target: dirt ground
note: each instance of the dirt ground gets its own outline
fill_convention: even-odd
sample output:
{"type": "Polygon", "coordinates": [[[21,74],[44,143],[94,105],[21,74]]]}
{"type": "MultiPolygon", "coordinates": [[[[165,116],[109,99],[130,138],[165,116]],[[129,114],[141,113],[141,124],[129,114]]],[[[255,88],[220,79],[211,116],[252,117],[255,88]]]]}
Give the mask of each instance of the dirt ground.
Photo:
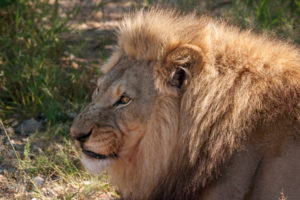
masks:
{"type": "Polygon", "coordinates": [[[116,43],[115,30],[119,22],[125,14],[134,10],[142,5],[137,3],[133,1],[117,0],[87,0],[83,1],[77,0],[61,0],[60,3],[60,12],[63,17],[67,13],[72,12],[72,9],[77,8],[78,15],[73,19],[69,23],[73,30],[73,34],[65,36],[70,45],[79,44],[79,43],[84,44],[84,48],[80,50],[77,56],[81,59],[85,60],[88,63],[95,63],[100,66],[103,62],[104,58],[108,57],[115,43],[116,43]]]}

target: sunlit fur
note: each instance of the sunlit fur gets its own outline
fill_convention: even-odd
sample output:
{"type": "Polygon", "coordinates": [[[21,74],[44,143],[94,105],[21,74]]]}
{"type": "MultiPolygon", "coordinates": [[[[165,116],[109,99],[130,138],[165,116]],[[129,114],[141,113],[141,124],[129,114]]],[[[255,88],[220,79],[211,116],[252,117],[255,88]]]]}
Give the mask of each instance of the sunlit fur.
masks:
{"type": "Polygon", "coordinates": [[[90,173],[96,175],[100,173],[105,169],[111,165],[112,161],[111,159],[101,160],[97,160],[89,158],[85,155],[82,152],[81,159],[82,163],[83,163],[90,173]]]}
{"type": "MultiPolygon", "coordinates": [[[[178,139],[174,138],[170,139],[170,135],[176,137],[178,126],[178,103],[174,102],[174,99],[167,97],[162,97],[157,99],[155,109],[153,110],[152,117],[149,123],[148,123],[146,132],[139,145],[138,151],[132,160],[120,159],[116,160],[107,170],[112,182],[116,184],[119,188],[122,196],[137,199],[143,199],[149,195],[154,188],[153,187],[158,184],[160,177],[164,177],[167,175],[168,165],[172,158],[172,151],[178,139]]],[[[124,141],[125,144],[129,142],[124,141]]]]}
{"type": "Polygon", "coordinates": [[[117,184],[122,194],[127,198],[131,197],[136,199],[161,197],[180,198],[194,197],[196,193],[210,181],[217,177],[222,166],[235,152],[243,147],[258,127],[264,127],[276,122],[282,118],[299,122],[300,118],[300,61],[299,50],[293,45],[263,36],[259,36],[249,31],[243,31],[220,21],[213,20],[207,17],[198,17],[194,15],[180,15],[174,11],[153,9],[149,11],[141,11],[126,17],[121,23],[118,30],[118,51],[137,60],[151,60],[157,63],[154,69],[155,82],[159,95],[145,134],[140,144],[135,165],[127,164],[125,160],[118,160],[107,170],[113,182],[117,184]],[[183,92],[172,87],[168,84],[174,70],[174,66],[168,66],[166,60],[170,52],[183,45],[189,45],[199,52],[202,63],[189,69],[191,76],[183,92]]]}

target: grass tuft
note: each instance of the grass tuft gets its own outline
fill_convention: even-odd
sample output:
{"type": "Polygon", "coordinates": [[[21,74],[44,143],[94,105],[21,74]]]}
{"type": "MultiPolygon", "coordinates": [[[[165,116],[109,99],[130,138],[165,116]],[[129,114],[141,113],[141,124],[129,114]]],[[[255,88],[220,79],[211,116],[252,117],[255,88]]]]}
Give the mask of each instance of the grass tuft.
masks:
{"type": "Polygon", "coordinates": [[[66,111],[74,109],[77,99],[81,103],[83,99],[87,99],[89,82],[85,79],[91,78],[84,73],[85,69],[76,69],[65,65],[61,59],[65,54],[68,48],[65,42],[60,38],[69,31],[67,24],[69,18],[61,18],[58,13],[58,1],[56,0],[54,4],[50,4],[48,0],[6,0],[0,4],[0,75],[0,115],[4,120],[13,115],[17,115],[23,118],[45,116],[51,123],[66,118],[66,111]]]}
{"type": "Polygon", "coordinates": [[[300,37],[299,39],[300,31],[300,1],[298,0],[258,0],[248,0],[244,1],[240,0],[234,0],[233,3],[232,8],[227,12],[223,15],[244,28],[251,28],[258,32],[263,32],[267,31],[271,35],[276,36],[280,38],[289,40],[293,42],[300,43],[300,37]]]}

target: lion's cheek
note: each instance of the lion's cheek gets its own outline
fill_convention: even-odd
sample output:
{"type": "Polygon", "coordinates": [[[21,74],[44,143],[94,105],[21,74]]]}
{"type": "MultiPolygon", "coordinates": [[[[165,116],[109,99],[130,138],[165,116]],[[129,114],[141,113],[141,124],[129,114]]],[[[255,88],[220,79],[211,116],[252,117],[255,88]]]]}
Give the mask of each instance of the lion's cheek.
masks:
{"type": "Polygon", "coordinates": [[[108,133],[102,133],[91,135],[88,139],[84,144],[83,148],[86,150],[96,153],[108,156],[115,154],[117,154],[120,148],[120,140],[115,133],[111,132],[106,132],[108,133]]]}
{"type": "Polygon", "coordinates": [[[146,125],[140,123],[134,122],[136,123],[128,123],[125,125],[121,125],[124,135],[122,140],[122,144],[119,152],[119,156],[125,159],[130,162],[132,162],[135,158],[138,153],[139,149],[139,145],[143,138],[145,134],[147,128],[146,125]]]}

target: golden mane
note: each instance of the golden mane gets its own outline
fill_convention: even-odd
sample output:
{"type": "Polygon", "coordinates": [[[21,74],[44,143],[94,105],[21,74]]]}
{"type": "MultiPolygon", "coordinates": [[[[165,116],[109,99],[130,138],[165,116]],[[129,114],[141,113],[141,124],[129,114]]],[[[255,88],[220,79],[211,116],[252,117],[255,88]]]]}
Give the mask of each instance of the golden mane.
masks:
{"type": "Polygon", "coordinates": [[[135,59],[158,60],[162,59],[162,58],[168,50],[172,49],[182,43],[188,43],[197,38],[199,31],[198,27],[203,27],[207,22],[203,18],[200,22],[194,15],[188,15],[180,18],[179,15],[176,11],[151,10],[147,12],[142,11],[137,13],[133,16],[131,15],[124,18],[119,27],[118,34],[118,43],[120,47],[126,54],[135,58],[135,59]],[[193,30],[196,26],[198,30],[193,30]]]}
{"type": "MultiPolygon", "coordinates": [[[[158,63],[154,68],[156,89],[170,98],[165,100],[161,99],[157,103],[153,125],[156,134],[146,134],[145,139],[142,160],[149,163],[148,169],[141,167],[146,175],[134,178],[136,187],[147,178],[156,173],[160,176],[160,184],[154,181],[152,186],[141,186],[149,188],[151,198],[188,199],[193,198],[207,183],[217,177],[223,165],[229,160],[233,153],[241,149],[258,128],[265,127],[283,118],[290,120],[300,121],[300,53],[296,46],[274,39],[269,39],[265,36],[259,36],[249,31],[242,31],[238,28],[230,26],[223,22],[206,17],[199,17],[193,14],[187,15],[180,15],[176,11],[154,9],[147,11],[141,11],[126,17],[121,23],[118,30],[118,51],[136,60],[150,60],[158,63]],[[190,76],[189,82],[183,93],[170,89],[169,85],[170,75],[176,66],[168,64],[167,56],[177,48],[188,44],[201,51],[202,63],[189,69],[190,76]],[[154,159],[160,149],[150,148],[153,144],[162,145],[166,152],[158,158],[167,160],[164,167],[160,160],[155,167],[154,159]],[[177,112],[176,104],[180,110],[179,119],[170,120],[170,113],[177,112]],[[157,173],[160,168],[166,172],[157,173]],[[173,129],[178,122],[180,127],[173,129]],[[167,124],[158,123],[158,119],[162,122],[167,124]],[[145,160],[148,155],[149,161],[145,160]],[[171,138],[173,142],[167,140],[171,138]],[[172,147],[169,143],[174,143],[172,147]]],[[[122,174],[124,179],[132,179],[132,174],[114,169],[118,174],[115,179],[122,174]]],[[[142,197],[141,192],[137,189],[127,193],[137,197],[142,197]]],[[[124,186],[129,183],[125,181],[124,186]]]]}

